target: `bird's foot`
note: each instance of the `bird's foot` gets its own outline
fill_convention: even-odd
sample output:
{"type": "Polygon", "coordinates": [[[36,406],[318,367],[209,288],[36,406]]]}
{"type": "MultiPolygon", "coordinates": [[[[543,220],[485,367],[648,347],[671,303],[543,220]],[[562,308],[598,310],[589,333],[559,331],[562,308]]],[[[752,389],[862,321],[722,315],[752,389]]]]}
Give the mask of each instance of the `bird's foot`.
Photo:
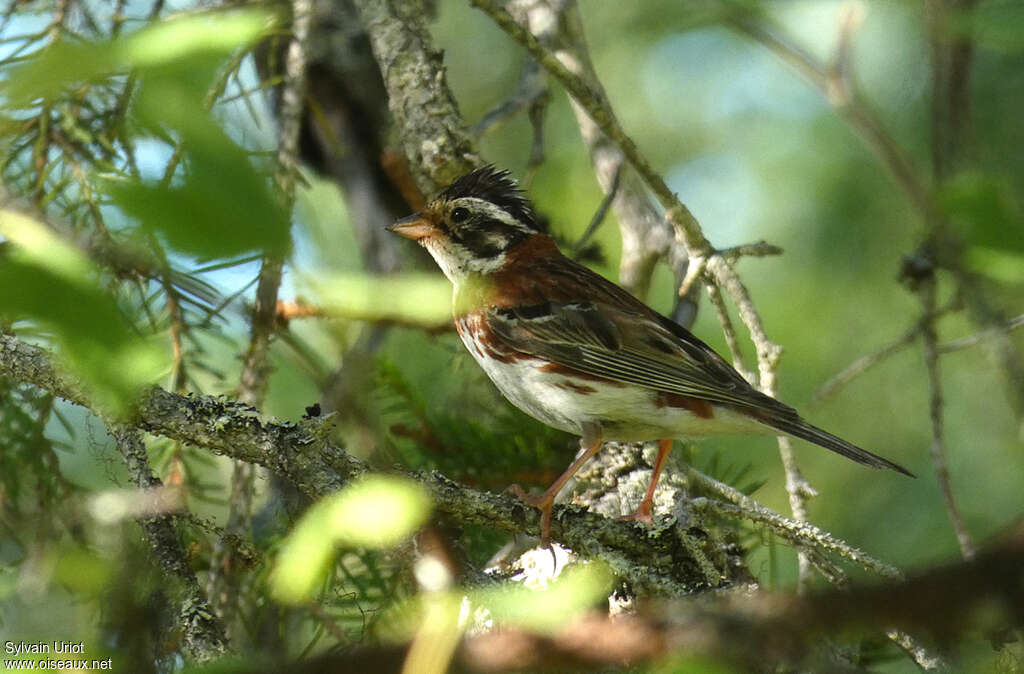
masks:
{"type": "Polygon", "coordinates": [[[541,511],[541,530],[540,543],[541,547],[547,548],[551,548],[550,537],[550,533],[552,513],[554,502],[553,497],[547,493],[539,494],[526,493],[518,484],[511,484],[504,490],[514,495],[525,504],[536,508],[541,511]]]}
{"type": "Polygon", "coordinates": [[[653,502],[644,499],[635,512],[630,515],[620,517],[621,520],[627,521],[640,522],[649,525],[653,525],[653,502]]]}

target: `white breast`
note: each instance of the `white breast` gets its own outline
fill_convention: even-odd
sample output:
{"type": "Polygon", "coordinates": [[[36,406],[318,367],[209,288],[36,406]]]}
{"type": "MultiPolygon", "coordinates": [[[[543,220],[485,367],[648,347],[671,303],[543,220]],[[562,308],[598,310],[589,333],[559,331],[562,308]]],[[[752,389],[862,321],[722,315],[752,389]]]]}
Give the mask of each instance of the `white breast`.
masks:
{"type": "Polygon", "coordinates": [[[713,419],[702,418],[687,410],[658,404],[656,391],[632,385],[621,385],[568,375],[550,367],[543,361],[500,349],[488,340],[479,338],[483,333],[472,325],[479,317],[467,316],[456,321],[459,333],[466,347],[504,396],[519,409],[548,425],[581,436],[584,423],[596,423],[603,429],[604,439],[635,442],[669,438],[690,438],[717,434],[770,432],[767,428],[738,413],[719,407],[715,407],[713,419]]]}

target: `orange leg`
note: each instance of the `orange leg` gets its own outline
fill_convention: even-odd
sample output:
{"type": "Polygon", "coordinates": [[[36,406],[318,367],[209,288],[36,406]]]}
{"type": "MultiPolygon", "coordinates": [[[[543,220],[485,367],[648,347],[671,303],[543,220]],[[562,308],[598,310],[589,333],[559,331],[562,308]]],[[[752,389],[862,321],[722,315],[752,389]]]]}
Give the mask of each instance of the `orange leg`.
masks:
{"type": "Polygon", "coordinates": [[[603,444],[600,427],[587,425],[584,429],[584,434],[581,438],[580,444],[583,451],[543,494],[538,495],[525,493],[518,485],[513,485],[509,488],[525,503],[538,508],[541,512],[541,545],[547,548],[550,544],[550,531],[552,512],[555,498],[570,478],[592,457],[597,453],[603,444]]]}
{"type": "Polygon", "coordinates": [[[673,439],[661,439],[659,443],[658,453],[653,468],[649,484],[644,497],[637,509],[632,515],[626,516],[622,519],[642,522],[648,524],[653,524],[653,499],[656,487],[666,460],[673,447],[673,439]]]}

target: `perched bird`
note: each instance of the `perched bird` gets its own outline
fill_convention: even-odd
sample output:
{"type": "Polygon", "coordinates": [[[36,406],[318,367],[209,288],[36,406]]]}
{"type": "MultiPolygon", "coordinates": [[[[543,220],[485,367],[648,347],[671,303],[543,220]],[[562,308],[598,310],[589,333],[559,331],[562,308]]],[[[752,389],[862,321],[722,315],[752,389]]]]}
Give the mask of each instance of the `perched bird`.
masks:
{"type": "Polygon", "coordinates": [[[524,501],[541,509],[542,542],[549,541],[551,513],[556,495],[577,470],[599,450],[604,440],[634,442],[659,440],[659,450],[645,497],[631,519],[650,522],[655,487],[674,438],[693,438],[723,434],[787,434],[807,440],[872,468],[888,468],[910,476],[906,469],[805,422],[794,409],[756,390],[726,361],[686,329],[663,316],[615,284],[561,254],[553,239],[541,231],[535,211],[508,172],[487,166],[460,177],[420,211],[391,225],[388,229],[425,247],[453,285],[454,322],[464,345],[506,398],[524,412],[551,426],[581,436],[581,454],[542,495],[519,494],[524,501]]]}

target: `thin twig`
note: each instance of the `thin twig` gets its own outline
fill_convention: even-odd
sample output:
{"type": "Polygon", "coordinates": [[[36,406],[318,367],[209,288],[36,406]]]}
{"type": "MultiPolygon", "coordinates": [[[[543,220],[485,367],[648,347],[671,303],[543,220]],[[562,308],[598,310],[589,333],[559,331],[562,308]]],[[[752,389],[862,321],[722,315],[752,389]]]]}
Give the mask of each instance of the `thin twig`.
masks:
{"type": "MultiPolygon", "coordinates": [[[[845,69],[830,69],[813,57],[809,52],[795,44],[779,27],[769,24],[761,17],[754,19],[746,12],[731,19],[728,25],[762,45],[791,66],[809,82],[823,93],[825,99],[878,156],[893,178],[925,220],[930,220],[936,211],[928,190],[923,184],[907,155],[887,130],[875,112],[866,102],[858,90],[851,88],[851,77],[845,69]]],[[[848,50],[855,22],[840,22],[841,45],[848,50]]]]}
{"type": "Polygon", "coordinates": [[[893,342],[871,353],[861,356],[841,371],[821,384],[811,397],[811,406],[818,405],[830,398],[840,389],[862,374],[909,346],[921,334],[921,325],[917,324],[893,342]]]}
{"type": "MultiPolygon", "coordinates": [[[[919,321],[897,339],[875,351],[858,358],[841,371],[821,384],[812,396],[810,405],[814,407],[824,402],[833,396],[843,387],[867,371],[906,348],[920,336],[922,328],[921,322],[919,321]]],[[[961,306],[960,298],[956,296],[945,305],[937,310],[934,316],[935,321],[961,306]]],[[[973,337],[979,340],[984,339],[984,332],[973,337]]],[[[943,345],[939,345],[939,352],[943,351],[943,345]]],[[[972,344],[966,344],[961,348],[966,348],[972,344]]]]}
{"type": "Polygon", "coordinates": [[[572,248],[571,257],[578,260],[580,255],[604,220],[610,207],[618,192],[621,174],[621,163],[616,168],[614,172],[610,189],[605,195],[584,232],[575,243],[572,248]]]}
{"type": "MultiPolygon", "coordinates": [[[[299,135],[304,112],[303,102],[306,88],[306,69],[313,9],[311,0],[293,0],[291,4],[292,16],[292,34],[285,57],[285,69],[279,114],[280,130],[277,159],[276,183],[289,212],[293,204],[298,174],[298,155],[299,135]]],[[[241,402],[257,409],[261,408],[265,399],[270,371],[269,350],[278,325],[276,312],[284,258],[278,253],[265,257],[262,262],[251,319],[250,341],[239,380],[238,395],[241,402]]],[[[231,571],[232,549],[219,540],[212,557],[208,592],[218,611],[229,623],[238,597],[238,579],[231,571]]],[[[235,460],[232,472],[227,531],[235,535],[249,530],[250,525],[255,473],[251,463],[235,460]]]]}
{"type": "Polygon", "coordinates": [[[731,354],[733,367],[749,382],[753,383],[756,379],[756,374],[748,369],[743,358],[736,332],[724,301],[720,287],[712,283],[706,285],[709,300],[715,310],[727,344],[731,354]]]}
{"type": "Polygon", "coordinates": [[[965,559],[972,559],[977,552],[955,500],[946,458],[946,448],[944,430],[944,403],[940,373],[937,335],[935,325],[936,297],[936,279],[932,277],[919,284],[918,291],[922,305],[921,334],[924,347],[924,354],[930,389],[930,400],[929,407],[932,431],[931,456],[945,506],[953,527],[962,554],[965,559]]]}
{"type": "Polygon", "coordinates": [[[484,115],[471,129],[474,136],[480,137],[494,130],[519,112],[527,110],[538,101],[549,96],[549,92],[544,80],[542,71],[534,59],[527,59],[524,64],[517,90],[513,95],[484,115]]]}
{"type": "Polygon", "coordinates": [[[813,525],[806,522],[787,518],[767,508],[740,491],[688,466],[685,473],[695,484],[727,501],[701,497],[693,500],[691,504],[696,510],[705,510],[732,517],[758,522],[766,525],[778,534],[798,547],[808,546],[816,550],[832,552],[868,570],[888,578],[903,578],[902,572],[895,567],[872,557],[813,525]]]}
{"type": "Polygon", "coordinates": [[[717,254],[732,263],[742,257],[763,257],[780,255],[784,252],[782,248],[763,240],[755,242],[718,250],[717,254]]]}
{"type": "MultiPolygon", "coordinates": [[[[958,339],[942,343],[937,345],[937,351],[941,354],[949,353],[969,348],[980,344],[996,336],[991,329],[958,339]]],[[[1002,332],[1009,332],[1024,325],[1024,315],[1019,315],[1007,321],[1001,329],[996,329],[1002,332]]]]}
{"type": "Polygon", "coordinates": [[[902,630],[888,630],[885,635],[896,644],[924,671],[947,671],[949,667],[948,663],[940,656],[930,651],[914,637],[902,630]]]}
{"type": "MultiPolygon", "coordinates": [[[[640,178],[625,160],[624,153],[577,101],[569,99],[599,185],[605,194],[616,192],[612,205],[619,224],[622,242],[622,252],[619,264],[619,283],[642,300],[647,296],[656,263],[662,259],[671,269],[679,285],[687,272],[687,253],[640,178]],[[617,174],[619,178],[617,189],[612,189],[613,177],[617,174]]],[[[557,0],[515,0],[504,5],[517,22],[536,37],[537,41],[570,71],[579,76],[587,89],[599,98],[604,99],[603,87],[592,64],[576,2],[557,0]]],[[[700,296],[698,292],[677,296],[671,317],[685,327],[690,327],[695,319],[700,296]]]]}

